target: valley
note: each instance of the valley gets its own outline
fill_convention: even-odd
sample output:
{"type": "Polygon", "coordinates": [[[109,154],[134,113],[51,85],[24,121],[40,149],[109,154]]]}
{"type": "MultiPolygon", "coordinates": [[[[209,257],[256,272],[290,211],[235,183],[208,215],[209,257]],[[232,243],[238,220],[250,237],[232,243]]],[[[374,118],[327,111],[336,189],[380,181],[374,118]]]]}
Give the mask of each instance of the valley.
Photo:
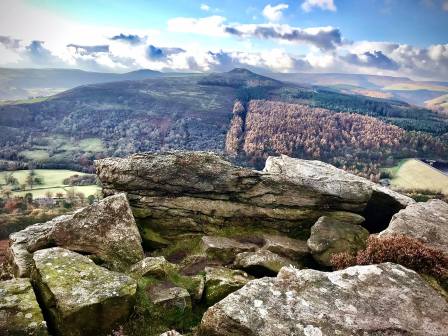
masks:
{"type": "MultiPolygon", "coordinates": [[[[179,149],[213,151],[226,154],[226,139],[231,138],[234,103],[238,101],[245,109],[254,104],[276,104],[280,118],[273,117],[273,123],[288,118],[289,122],[304,126],[308,118],[315,118],[312,128],[313,136],[308,138],[306,146],[300,141],[293,145],[294,132],[300,132],[293,127],[278,133],[275,146],[266,142],[261,146],[256,142],[261,141],[251,128],[241,130],[246,140],[231,154],[238,162],[255,166],[269,155],[283,153],[332,162],[367,177],[378,174],[380,166],[408,157],[422,157],[441,160],[446,159],[448,119],[432,111],[397,101],[343,93],[325,88],[283,82],[239,68],[228,72],[197,75],[170,76],[130,81],[122,81],[81,86],[37,102],[5,104],[0,105],[0,169],[25,169],[31,164],[38,168],[55,169],[70,169],[93,173],[93,160],[108,156],[124,156],[137,152],[174,150],[179,149]],[[381,132],[394,129],[396,134],[389,133],[394,144],[382,146],[384,140],[373,140],[372,136],[361,130],[364,123],[374,123],[381,132]],[[351,143],[346,149],[354,152],[346,158],[341,147],[339,152],[331,150],[330,137],[344,137],[347,144],[351,143]],[[304,111],[298,114],[287,112],[287,105],[304,111]],[[335,123],[329,136],[327,122],[335,123]],[[347,124],[344,130],[334,126],[343,122],[347,124]],[[327,116],[324,122],[317,116],[323,113],[327,116]],[[371,141],[369,152],[363,143],[371,141]],[[309,151],[310,143],[317,141],[309,151]]],[[[253,113],[248,113],[247,118],[250,123],[253,113]]],[[[283,129],[285,125],[276,125],[277,129],[283,129]]]]}

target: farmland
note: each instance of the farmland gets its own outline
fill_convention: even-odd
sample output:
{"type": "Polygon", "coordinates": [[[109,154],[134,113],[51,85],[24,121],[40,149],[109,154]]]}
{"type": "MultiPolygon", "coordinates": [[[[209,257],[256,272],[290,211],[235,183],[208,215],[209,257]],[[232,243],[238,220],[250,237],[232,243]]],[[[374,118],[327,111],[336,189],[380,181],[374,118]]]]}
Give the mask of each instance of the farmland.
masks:
{"type": "Polygon", "coordinates": [[[427,190],[435,192],[441,192],[446,195],[448,195],[448,176],[434,168],[416,159],[408,159],[401,162],[395,167],[387,169],[391,176],[391,187],[393,188],[407,190],[427,190]]]}
{"type": "MultiPolygon", "coordinates": [[[[35,169],[35,176],[42,179],[42,184],[36,185],[35,184],[31,190],[28,185],[25,190],[18,190],[13,193],[16,196],[23,196],[27,193],[31,192],[34,197],[43,197],[49,192],[55,194],[59,192],[65,194],[66,191],[74,187],[74,192],[82,192],[85,196],[94,195],[101,189],[96,185],[78,186],[72,187],[64,184],[63,180],[75,174],[82,175],[86,174],[70,170],[40,169],[35,169]]],[[[29,173],[29,170],[21,170],[13,172],[13,176],[18,180],[19,185],[26,184],[26,179],[29,173]]],[[[9,172],[0,172],[0,185],[4,184],[4,178],[9,172]]]]}

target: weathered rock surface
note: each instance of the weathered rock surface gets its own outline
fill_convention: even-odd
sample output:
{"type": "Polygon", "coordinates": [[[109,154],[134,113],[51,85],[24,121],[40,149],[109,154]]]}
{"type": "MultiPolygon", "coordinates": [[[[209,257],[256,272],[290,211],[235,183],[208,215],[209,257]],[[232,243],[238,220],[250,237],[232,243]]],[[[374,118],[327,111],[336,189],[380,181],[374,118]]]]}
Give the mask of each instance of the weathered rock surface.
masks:
{"type": "Polygon", "coordinates": [[[152,304],[151,310],[151,314],[169,325],[174,325],[181,323],[182,319],[186,319],[190,318],[192,308],[192,304],[190,296],[187,290],[180,287],[168,286],[163,283],[152,286],[149,292],[149,298],[152,304]]]}
{"type": "Polygon", "coordinates": [[[448,328],[448,303],[416,273],[399,265],[388,263],[376,265],[351,267],[338,272],[322,272],[314,270],[299,270],[289,267],[283,268],[276,278],[264,278],[252,281],[213,306],[205,313],[200,326],[200,335],[215,336],[245,335],[249,336],[330,335],[427,335],[440,336],[445,335],[448,328]]]}
{"type": "Polygon", "coordinates": [[[426,202],[412,204],[394,215],[387,229],[378,234],[379,236],[394,235],[406,235],[421,240],[427,244],[448,254],[448,204],[440,200],[431,200],[426,202]]]}
{"type": "Polygon", "coordinates": [[[209,258],[213,259],[217,259],[225,263],[231,263],[235,259],[236,255],[242,252],[249,251],[254,251],[257,249],[256,245],[249,243],[241,243],[233,239],[228,238],[224,237],[214,236],[203,236],[202,239],[203,251],[209,258]]]}
{"type": "Polygon", "coordinates": [[[305,240],[299,240],[290,238],[286,236],[279,235],[265,234],[264,236],[263,234],[264,244],[262,248],[269,251],[290,259],[294,261],[301,261],[309,255],[310,251],[305,240]]]}
{"type": "Polygon", "coordinates": [[[273,229],[293,237],[307,237],[310,227],[321,216],[338,210],[363,213],[371,207],[373,198],[378,208],[368,215],[385,214],[388,223],[392,214],[403,208],[413,200],[380,188],[366,180],[344,172],[334,167],[315,161],[307,161],[282,157],[268,159],[265,172],[261,172],[233,165],[213,153],[197,152],[171,152],[158,154],[138,154],[125,158],[109,158],[96,161],[97,174],[103,185],[104,195],[110,195],[126,191],[146,243],[158,247],[184,234],[214,234],[217,230],[228,227],[256,227],[260,229],[273,229]]]}
{"type": "Polygon", "coordinates": [[[150,276],[162,279],[167,277],[170,273],[174,272],[178,272],[178,266],[169,262],[163,257],[148,257],[131,266],[129,270],[129,275],[136,279],[145,276],[150,276]]]}
{"type": "Polygon", "coordinates": [[[160,336],[182,336],[181,334],[174,330],[169,330],[171,331],[168,331],[164,333],[160,334],[160,336]]]}
{"type": "Polygon", "coordinates": [[[277,274],[282,267],[291,265],[296,267],[300,266],[295,262],[286,258],[278,255],[267,250],[259,250],[255,252],[244,252],[237,255],[235,260],[234,265],[237,268],[243,269],[249,273],[258,276],[273,276],[277,274]]]}
{"type": "Polygon", "coordinates": [[[31,276],[36,285],[40,299],[44,304],[53,327],[58,334],[72,336],[100,334],[104,332],[108,332],[119,322],[128,317],[134,304],[137,285],[135,280],[123,274],[110,271],[94,264],[92,260],[80,254],[58,247],[36,251],[33,256],[35,267],[31,276]]]}
{"type": "Polygon", "coordinates": [[[314,259],[323,266],[331,266],[331,256],[336,253],[346,252],[353,255],[358,251],[365,248],[369,233],[366,229],[356,224],[341,222],[330,217],[322,216],[311,229],[311,235],[307,242],[314,259]]]}
{"type": "Polygon", "coordinates": [[[32,265],[32,252],[54,246],[59,246],[67,249],[92,255],[110,269],[122,271],[143,258],[143,250],[141,246],[141,238],[130,208],[125,195],[119,194],[104,199],[97,203],[76,211],[70,215],[63,215],[43,224],[35,224],[10,236],[10,246],[8,252],[8,259],[13,269],[15,277],[29,277],[32,265]]]}
{"type": "Polygon", "coordinates": [[[0,282],[0,335],[30,336],[49,336],[46,324],[29,279],[14,279],[0,282]]]}
{"type": "Polygon", "coordinates": [[[223,267],[205,267],[205,296],[206,304],[209,306],[219,301],[231,293],[237,290],[245,285],[249,281],[254,279],[246,273],[240,270],[233,270],[223,267]]]}
{"type": "Polygon", "coordinates": [[[376,184],[368,180],[346,172],[331,165],[318,161],[314,161],[291,158],[285,155],[277,157],[268,157],[264,171],[273,174],[279,174],[284,176],[299,184],[312,188],[321,194],[339,197],[349,203],[358,201],[366,202],[362,212],[368,221],[367,226],[373,231],[383,224],[387,224],[391,216],[415,201],[408,197],[376,184]]]}

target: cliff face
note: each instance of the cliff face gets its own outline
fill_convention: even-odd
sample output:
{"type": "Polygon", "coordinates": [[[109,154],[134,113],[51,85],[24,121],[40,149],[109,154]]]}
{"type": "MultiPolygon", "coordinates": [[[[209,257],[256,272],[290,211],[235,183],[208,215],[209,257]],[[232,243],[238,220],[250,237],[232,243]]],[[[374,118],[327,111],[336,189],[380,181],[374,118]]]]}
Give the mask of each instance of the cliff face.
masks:
{"type": "MultiPolygon", "coordinates": [[[[293,237],[307,238],[311,227],[319,217],[338,212],[350,212],[366,216],[367,223],[374,222],[381,224],[388,222],[393,214],[413,202],[406,197],[378,187],[369,181],[318,161],[307,161],[285,157],[269,158],[263,172],[235,166],[212,153],[200,152],[174,152],[159,154],[139,154],[126,158],[112,158],[96,161],[97,174],[102,183],[105,196],[126,192],[135,216],[141,229],[153,231],[153,235],[168,241],[182,234],[204,234],[231,227],[273,229],[293,237]],[[367,210],[374,206],[376,211],[372,213],[367,210]]],[[[146,237],[150,245],[151,234],[146,237]]]]}

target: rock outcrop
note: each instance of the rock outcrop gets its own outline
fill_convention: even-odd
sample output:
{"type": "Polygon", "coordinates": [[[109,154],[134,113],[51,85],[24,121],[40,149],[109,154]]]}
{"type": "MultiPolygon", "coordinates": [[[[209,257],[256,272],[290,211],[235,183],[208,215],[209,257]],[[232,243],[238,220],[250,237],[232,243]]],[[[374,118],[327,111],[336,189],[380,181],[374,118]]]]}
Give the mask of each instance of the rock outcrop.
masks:
{"type": "Polygon", "coordinates": [[[379,236],[394,235],[406,235],[420,240],[432,247],[442,251],[448,255],[448,204],[440,200],[432,200],[425,202],[412,204],[394,215],[388,228],[378,234],[379,236]]]}
{"type": "Polygon", "coordinates": [[[197,152],[172,152],[157,154],[138,154],[125,158],[109,158],[96,161],[97,174],[103,185],[104,195],[126,192],[144,239],[148,245],[157,247],[181,236],[195,234],[212,234],[221,229],[232,227],[256,227],[260,229],[269,229],[284,233],[292,237],[308,238],[310,228],[320,216],[336,211],[346,211],[365,214],[367,222],[388,222],[393,214],[413,201],[386,189],[382,189],[369,181],[347,173],[330,165],[315,161],[308,161],[284,157],[268,159],[265,171],[261,172],[233,165],[213,153],[197,152]],[[377,218],[378,214],[384,214],[385,218],[377,218]],[[375,205],[375,211],[369,211],[375,205]]]}
{"type": "Polygon", "coordinates": [[[169,262],[163,257],[148,257],[131,266],[128,272],[130,276],[136,279],[140,278],[144,276],[150,276],[154,277],[158,279],[163,279],[169,276],[170,273],[179,271],[177,265],[173,264],[169,262]]]}
{"type": "Polygon", "coordinates": [[[287,266],[293,266],[298,267],[299,265],[295,262],[291,260],[274,253],[268,250],[261,249],[255,252],[244,252],[237,255],[234,264],[235,268],[239,268],[244,270],[250,274],[257,276],[275,276],[279,272],[282,267],[287,266]]]}
{"type": "Polygon", "coordinates": [[[329,164],[319,161],[306,160],[291,158],[285,155],[277,157],[268,157],[264,171],[273,174],[279,174],[299,184],[311,187],[321,194],[340,197],[348,202],[362,201],[366,203],[362,213],[367,219],[366,225],[370,231],[377,231],[382,227],[386,228],[391,216],[408,205],[414,203],[412,199],[361,177],[348,173],[329,164]]]}
{"type": "Polygon", "coordinates": [[[257,249],[256,245],[249,243],[241,243],[233,239],[228,238],[224,237],[214,236],[202,236],[202,247],[203,251],[208,257],[212,259],[216,259],[222,262],[227,264],[233,262],[237,254],[244,252],[253,251],[257,249]]]}
{"type": "Polygon", "coordinates": [[[30,336],[49,336],[47,326],[33,290],[30,279],[16,279],[0,282],[0,335],[30,336]]]}
{"type": "Polygon", "coordinates": [[[307,258],[310,252],[306,241],[302,240],[292,239],[286,236],[279,235],[265,234],[263,236],[264,244],[262,249],[264,249],[282,256],[294,261],[301,263],[307,258]]]}
{"type": "Polygon", "coordinates": [[[43,248],[56,246],[91,255],[100,263],[112,270],[124,271],[130,266],[143,258],[143,250],[141,246],[141,238],[125,195],[119,194],[104,199],[97,203],[76,211],[70,215],[64,215],[42,224],[35,224],[10,236],[10,244],[7,255],[15,276],[22,277],[29,277],[32,266],[32,253],[43,248]]]}
{"type": "Polygon", "coordinates": [[[322,272],[314,270],[299,270],[289,267],[283,268],[276,278],[265,278],[254,280],[208,309],[203,318],[200,327],[200,335],[215,336],[245,335],[249,336],[330,335],[423,335],[443,336],[448,329],[448,303],[416,273],[399,265],[387,263],[376,265],[351,267],[338,272],[322,272]]]}
{"type": "Polygon", "coordinates": [[[52,327],[58,335],[73,336],[100,334],[110,331],[117,323],[127,318],[132,310],[135,300],[137,284],[133,279],[123,274],[110,271],[94,264],[92,260],[79,254],[58,247],[36,251],[33,256],[35,267],[32,273],[32,278],[36,285],[40,299],[43,303],[51,321],[52,327]]]}
{"type": "Polygon", "coordinates": [[[205,267],[205,297],[206,303],[210,306],[224,298],[231,293],[237,290],[245,285],[249,281],[254,279],[246,273],[240,270],[234,270],[223,267],[205,267]]]}
{"type": "Polygon", "coordinates": [[[349,222],[340,221],[330,217],[322,216],[311,229],[311,235],[307,242],[314,259],[323,266],[331,266],[331,258],[333,254],[344,252],[354,255],[360,250],[365,248],[369,234],[368,230],[357,224],[353,224],[349,222]]]}

